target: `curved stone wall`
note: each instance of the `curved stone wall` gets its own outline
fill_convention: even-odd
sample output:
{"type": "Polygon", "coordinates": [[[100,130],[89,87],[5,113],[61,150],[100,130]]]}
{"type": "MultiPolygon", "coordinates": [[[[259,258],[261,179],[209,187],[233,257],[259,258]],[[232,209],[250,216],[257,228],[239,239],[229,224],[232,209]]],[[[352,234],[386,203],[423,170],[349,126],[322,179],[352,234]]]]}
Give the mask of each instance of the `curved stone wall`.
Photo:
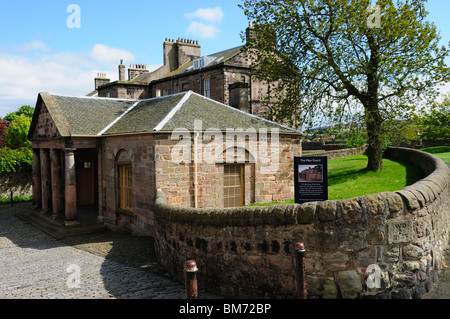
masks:
{"type": "Polygon", "coordinates": [[[186,260],[194,259],[199,267],[198,277],[199,287],[230,298],[296,298],[295,242],[303,242],[306,250],[306,266],[308,298],[420,298],[429,290],[441,268],[442,254],[448,243],[450,171],[440,159],[430,154],[415,150],[402,148],[390,148],[386,153],[386,157],[409,162],[423,169],[427,176],[416,183],[396,192],[388,192],[341,200],[261,207],[246,207],[231,209],[188,209],[167,205],[163,194],[158,191],[155,209],[155,247],[160,263],[175,277],[183,281],[183,266],[186,260]]]}

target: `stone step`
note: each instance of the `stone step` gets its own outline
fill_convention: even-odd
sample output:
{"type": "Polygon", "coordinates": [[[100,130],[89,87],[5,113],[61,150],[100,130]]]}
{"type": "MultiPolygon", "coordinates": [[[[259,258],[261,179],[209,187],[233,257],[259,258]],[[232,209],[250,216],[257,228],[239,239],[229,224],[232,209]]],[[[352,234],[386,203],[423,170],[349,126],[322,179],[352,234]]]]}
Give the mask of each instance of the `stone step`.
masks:
{"type": "Polygon", "coordinates": [[[106,230],[106,226],[100,222],[83,224],[84,223],[69,223],[63,224],[59,222],[55,221],[43,216],[39,216],[34,213],[16,213],[16,216],[38,228],[46,233],[51,236],[57,239],[61,239],[68,236],[78,235],[83,234],[97,232],[106,230]]]}

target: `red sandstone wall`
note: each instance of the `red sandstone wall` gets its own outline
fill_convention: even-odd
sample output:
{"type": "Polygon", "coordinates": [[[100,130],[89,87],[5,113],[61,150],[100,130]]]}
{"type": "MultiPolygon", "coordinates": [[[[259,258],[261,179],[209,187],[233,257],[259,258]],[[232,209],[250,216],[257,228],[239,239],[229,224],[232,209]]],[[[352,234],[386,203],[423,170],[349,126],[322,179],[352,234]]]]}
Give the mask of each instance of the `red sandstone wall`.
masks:
{"type": "MultiPolygon", "coordinates": [[[[292,199],[294,195],[293,163],[294,157],[301,156],[301,144],[298,136],[285,135],[279,137],[277,163],[273,163],[273,170],[265,171],[269,166],[261,162],[261,158],[257,156],[253,162],[245,162],[244,167],[244,204],[249,204],[255,202],[261,202],[280,201],[292,199]]],[[[191,163],[176,163],[171,156],[173,149],[181,141],[177,140],[173,141],[169,135],[157,135],[155,148],[156,160],[155,164],[156,174],[156,189],[161,188],[167,195],[170,204],[182,207],[194,207],[195,191],[194,185],[195,173],[194,158],[191,156],[191,163]]],[[[198,185],[197,189],[198,195],[198,208],[223,207],[223,184],[224,164],[210,164],[203,160],[197,166],[198,185]]],[[[222,151],[226,149],[225,137],[223,137],[222,151]]],[[[210,140],[204,141],[204,147],[208,146],[210,140]]],[[[257,151],[261,151],[261,142],[257,151]]],[[[261,153],[264,159],[269,158],[261,153]]],[[[192,149],[194,145],[193,139],[191,145],[192,149]]],[[[269,143],[269,153],[271,147],[269,143]]]]}
{"type": "Polygon", "coordinates": [[[153,214],[152,210],[155,193],[155,177],[154,173],[155,169],[154,160],[154,136],[150,135],[132,135],[108,137],[104,139],[101,157],[101,168],[99,173],[101,174],[100,191],[101,197],[99,201],[103,207],[103,217],[109,226],[113,227],[116,225],[129,231],[143,233],[149,233],[153,224],[153,214]],[[133,190],[134,194],[133,213],[129,214],[118,211],[117,198],[117,165],[121,162],[125,163],[128,162],[132,164],[133,177],[133,190]]]}
{"type": "MultiPolygon", "coordinates": [[[[101,179],[98,202],[102,203],[104,220],[110,225],[118,225],[128,230],[141,233],[149,232],[153,226],[153,205],[155,197],[156,189],[161,188],[167,195],[170,204],[180,207],[195,207],[195,168],[193,154],[194,141],[192,139],[190,149],[192,155],[189,162],[180,162],[172,157],[175,148],[181,141],[172,139],[170,134],[138,134],[134,135],[107,137],[103,141],[100,170],[101,179]],[[117,192],[117,166],[121,163],[131,163],[133,171],[133,184],[134,198],[132,214],[118,210],[117,192]]],[[[255,162],[245,162],[244,167],[244,204],[249,204],[255,202],[279,201],[292,199],[294,195],[293,163],[294,157],[301,155],[301,144],[298,136],[282,135],[279,139],[278,157],[274,167],[275,171],[270,171],[266,174],[263,170],[267,165],[260,163],[257,157],[255,162]]],[[[197,165],[197,208],[219,208],[224,206],[223,194],[224,182],[224,164],[218,163],[209,163],[205,159],[197,165]]],[[[206,140],[204,146],[208,145],[211,140],[206,140]]],[[[225,138],[222,150],[226,147],[225,138]]],[[[199,145],[199,152],[203,154],[199,145]]]]}
{"type": "Polygon", "coordinates": [[[41,113],[40,111],[38,119],[36,123],[37,123],[33,137],[33,139],[40,138],[59,138],[60,136],[59,132],[58,132],[53,120],[50,115],[47,108],[43,102],[42,101],[41,113]]]}

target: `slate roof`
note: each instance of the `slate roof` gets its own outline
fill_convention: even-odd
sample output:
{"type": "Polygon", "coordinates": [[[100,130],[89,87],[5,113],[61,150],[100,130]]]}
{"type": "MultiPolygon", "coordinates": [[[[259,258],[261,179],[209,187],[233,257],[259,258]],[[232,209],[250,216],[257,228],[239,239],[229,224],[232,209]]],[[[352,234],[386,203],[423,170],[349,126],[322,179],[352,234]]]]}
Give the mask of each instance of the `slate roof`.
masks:
{"type": "MultiPolygon", "coordinates": [[[[59,132],[62,137],[77,136],[103,136],[119,134],[147,132],[171,132],[176,129],[185,129],[189,131],[194,131],[194,120],[200,120],[202,124],[202,130],[215,128],[221,130],[241,128],[245,130],[249,128],[262,129],[278,128],[280,133],[293,134],[301,134],[301,132],[265,119],[258,117],[205,97],[191,91],[144,100],[89,97],[83,96],[77,97],[52,94],[44,92],[40,93],[38,98],[43,100],[59,132]]],[[[38,118],[39,107],[36,108],[29,135],[31,136],[38,118]]]]}

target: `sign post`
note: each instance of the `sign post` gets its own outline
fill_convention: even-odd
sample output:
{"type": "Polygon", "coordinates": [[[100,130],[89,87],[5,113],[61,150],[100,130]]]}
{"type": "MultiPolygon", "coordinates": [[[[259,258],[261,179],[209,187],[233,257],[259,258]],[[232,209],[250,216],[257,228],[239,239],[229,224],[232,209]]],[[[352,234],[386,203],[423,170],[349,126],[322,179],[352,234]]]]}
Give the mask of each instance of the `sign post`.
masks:
{"type": "Polygon", "coordinates": [[[327,162],[327,157],[294,157],[295,198],[295,202],[301,204],[307,202],[328,200],[327,162]]]}

